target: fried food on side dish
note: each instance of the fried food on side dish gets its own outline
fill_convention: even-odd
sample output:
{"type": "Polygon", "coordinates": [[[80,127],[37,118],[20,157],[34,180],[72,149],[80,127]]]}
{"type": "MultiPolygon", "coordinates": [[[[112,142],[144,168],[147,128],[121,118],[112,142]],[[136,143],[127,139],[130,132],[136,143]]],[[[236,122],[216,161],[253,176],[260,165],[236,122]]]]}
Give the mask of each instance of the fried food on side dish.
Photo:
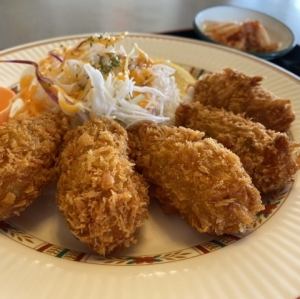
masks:
{"type": "Polygon", "coordinates": [[[194,101],[198,101],[205,105],[209,105],[218,108],[223,108],[236,114],[243,114],[254,121],[262,123],[267,129],[284,132],[289,128],[295,117],[290,100],[278,98],[263,88],[260,84],[262,80],[262,77],[258,76],[251,77],[228,68],[220,72],[205,75],[200,80],[196,82],[195,87],[194,101]]]}
{"type": "Polygon", "coordinates": [[[136,241],[135,233],[144,222],[148,215],[148,201],[147,187],[141,176],[134,172],[132,163],[128,160],[127,151],[127,132],[116,122],[106,118],[98,118],[90,121],[68,132],[65,137],[65,141],[59,164],[60,176],[58,183],[57,202],[60,209],[68,223],[72,233],[81,241],[100,254],[105,255],[120,247],[127,247],[136,241]]]}
{"type": "Polygon", "coordinates": [[[290,141],[286,134],[265,129],[263,125],[251,121],[243,117],[224,110],[208,106],[204,106],[197,101],[188,105],[182,105],[177,108],[176,115],[176,125],[186,127],[204,132],[210,137],[215,139],[240,157],[240,159],[245,169],[252,178],[253,183],[260,192],[267,193],[280,190],[290,181],[297,170],[297,166],[296,162],[297,156],[293,151],[296,145],[290,141]]]}
{"type": "Polygon", "coordinates": [[[42,189],[51,179],[54,172],[54,168],[63,136],[68,127],[68,121],[61,113],[47,112],[34,117],[23,116],[21,115],[0,125],[0,220],[18,215],[32,203],[39,195],[42,189]]]}
{"type": "Polygon", "coordinates": [[[244,169],[238,157],[233,153],[211,138],[204,138],[204,133],[181,127],[170,127],[147,122],[143,122],[129,128],[129,143],[131,156],[136,162],[137,167],[148,181],[152,184],[153,194],[168,210],[175,210],[190,224],[200,232],[214,233],[219,235],[227,233],[233,233],[242,232],[251,227],[255,219],[256,214],[263,209],[259,193],[253,185],[249,176],[244,169]]]}

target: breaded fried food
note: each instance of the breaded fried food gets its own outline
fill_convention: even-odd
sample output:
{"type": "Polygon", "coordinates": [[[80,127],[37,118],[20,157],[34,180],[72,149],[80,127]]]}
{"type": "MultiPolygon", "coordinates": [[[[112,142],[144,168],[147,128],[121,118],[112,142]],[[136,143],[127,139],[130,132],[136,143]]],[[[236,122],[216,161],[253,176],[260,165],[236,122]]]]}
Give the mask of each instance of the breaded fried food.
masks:
{"type": "Polygon", "coordinates": [[[225,110],[207,106],[204,106],[197,101],[188,105],[182,105],[177,108],[176,115],[176,125],[186,127],[204,132],[210,137],[215,139],[240,157],[240,159],[245,169],[251,177],[254,184],[259,191],[263,193],[267,193],[280,190],[290,181],[297,170],[296,155],[294,151],[296,145],[290,141],[286,134],[268,130],[262,125],[245,118],[240,115],[236,115],[225,110]]]}
{"type": "Polygon", "coordinates": [[[60,176],[58,183],[57,202],[60,209],[68,223],[72,233],[81,241],[100,254],[105,255],[120,247],[127,247],[136,241],[135,233],[144,222],[148,214],[148,200],[147,186],[142,177],[133,171],[133,164],[128,160],[127,151],[127,132],[116,122],[106,118],[98,118],[90,121],[70,131],[66,134],[64,146],[59,162],[60,176]]]}
{"type": "Polygon", "coordinates": [[[168,210],[175,210],[190,224],[200,232],[220,234],[242,232],[254,223],[256,214],[263,209],[259,192],[253,185],[249,176],[245,171],[238,157],[211,138],[204,138],[204,133],[181,127],[171,127],[144,122],[133,126],[129,130],[129,143],[132,157],[135,161],[138,169],[152,186],[153,194],[168,210]]]}
{"type": "Polygon", "coordinates": [[[54,168],[63,136],[68,127],[68,120],[62,114],[53,112],[47,112],[34,117],[30,117],[21,115],[0,125],[0,220],[18,215],[32,203],[39,195],[44,186],[50,181],[54,173],[54,168]]]}
{"type": "Polygon", "coordinates": [[[288,130],[295,117],[290,100],[286,99],[280,99],[263,88],[260,84],[262,80],[262,77],[258,76],[251,77],[231,69],[227,68],[220,72],[205,75],[200,80],[196,82],[195,87],[194,101],[197,101],[205,105],[209,105],[218,108],[223,108],[236,114],[243,114],[254,121],[262,123],[267,129],[283,132],[288,130]]]}

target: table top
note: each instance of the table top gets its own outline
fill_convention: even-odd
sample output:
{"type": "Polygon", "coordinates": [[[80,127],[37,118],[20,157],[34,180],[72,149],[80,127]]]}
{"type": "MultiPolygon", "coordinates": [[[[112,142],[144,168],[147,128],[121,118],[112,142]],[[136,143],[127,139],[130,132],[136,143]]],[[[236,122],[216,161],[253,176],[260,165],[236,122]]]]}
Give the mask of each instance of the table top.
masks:
{"type": "Polygon", "coordinates": [[[251,8],[267,13],[279,19],[288,25],[294,31],[298,44],[300,41],[300,29],[298,25],[300,17],[300,2],[296,0],[283,1],[279,0],[266,0],[262,1],[252,0],[213,1],[207,0],[125,0],[120,1],[92,0],[77,1],[67,0],[29,0],[25,1],[13,0],[0,0],[0,50],[24,43],[47,38],[72,34],[98,32],[130,31],[135,32],[161,32],[191,28],[194,17],[198,11],[206,7],[222,4],[228,4],[251,8]]]}

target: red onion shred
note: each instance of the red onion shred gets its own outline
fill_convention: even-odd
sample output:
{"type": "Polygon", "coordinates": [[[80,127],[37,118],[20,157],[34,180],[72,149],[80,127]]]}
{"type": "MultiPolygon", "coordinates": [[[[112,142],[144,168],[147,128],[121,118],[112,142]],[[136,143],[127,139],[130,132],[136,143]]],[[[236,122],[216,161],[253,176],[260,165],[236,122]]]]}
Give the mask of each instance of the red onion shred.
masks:
{"type": "Polygon", "coordinates": [[[20,60],[16,59],[14,60],[0,60],[0,63],[10,63],[25,64],[34,66],[35,70],[36,77],[38,81],[44,90],[52,100],[56,103],[58,102],[58,98],[55,92],[50,88],[54,83],[51,79],[46,77],[41,74],[39,70],[39,66],[36,62],[28,60],[20,60]]]}
{"type": "Polygon", "coordinates": [[[53,51],[50,51],[49,54],[51,56],[57,60],[62,63],[63,62],[63,58],[53,51]]]}

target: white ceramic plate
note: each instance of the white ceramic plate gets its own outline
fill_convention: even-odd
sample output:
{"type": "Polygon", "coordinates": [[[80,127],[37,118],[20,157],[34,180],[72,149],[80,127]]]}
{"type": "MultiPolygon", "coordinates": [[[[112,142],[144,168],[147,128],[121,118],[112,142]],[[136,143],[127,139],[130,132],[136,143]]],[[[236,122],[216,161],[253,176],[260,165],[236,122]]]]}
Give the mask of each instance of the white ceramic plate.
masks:
{"type": "Polygon", "coordinates": [[[242,22],[248,20],[257,20],[261,22],[264,26],[269,34],[272,41],[280,42],[280,46],[278,50],[272,52],[264,53],[253,53],[253,54],[262,58],[269,59],[277,58],[286,54],[295,47],[295,38],[293,33],[291,29],[277,19],[266,14],[250,9],[239,7],[227,5],[222,5],[220,6],[216,6],[210,7],[198,12],[194,20],[194,27],[199,36],[204,39],[213,42],[218,43],[211,39],[202,31],[203,23],[206,21],[229,22],[232,21],[242,22]]]}
{"type": "MultiPolygon", "coordinates": [[[[113,257],[105,259],[91,253],[70,234],[56,208],[54,198],[54,188],[50,187],[44,192],[43,196],[19,217],[0,223],[0,298],[54,298],[59,299],[70,298],[74,299],[115,298],[133,299],[138,298],[192,298],[296,298],[300,295],[300,179],[298,174],[293,185],[275,198],[269,198],[266,211],[258,217],[256,229],[246,236],[229,235],[219,238],[197,233],[176,216],[165,216],[153,202],[151,209],[151,217],[140,232],[139,243],[128,251],[121,251],[113,257]]],[[[268,63],[237,51],[207,43],[165,36],[132,34],[124,42],[125,47],[129,47],[135,42],[152,56],[170,59],[177,63],[209,71],[215,71],[227,67],[235,68],[250,75],[260,74],[265,77],[264,86],[279,96],[291,99],[297,116],[291,130],[294,139],[300,140],[300,83],[296,77],[268,63]]],[[[37,42],[10,49],[0,52],[0,59],[25,59],[38,60],[50,50],[62,44],[72,44],[84,36],[71,36],[37,42]]],[[[9,86],[16,83],[23,69],[21,65],[0,64],[0,85],[9,86]]]]}

